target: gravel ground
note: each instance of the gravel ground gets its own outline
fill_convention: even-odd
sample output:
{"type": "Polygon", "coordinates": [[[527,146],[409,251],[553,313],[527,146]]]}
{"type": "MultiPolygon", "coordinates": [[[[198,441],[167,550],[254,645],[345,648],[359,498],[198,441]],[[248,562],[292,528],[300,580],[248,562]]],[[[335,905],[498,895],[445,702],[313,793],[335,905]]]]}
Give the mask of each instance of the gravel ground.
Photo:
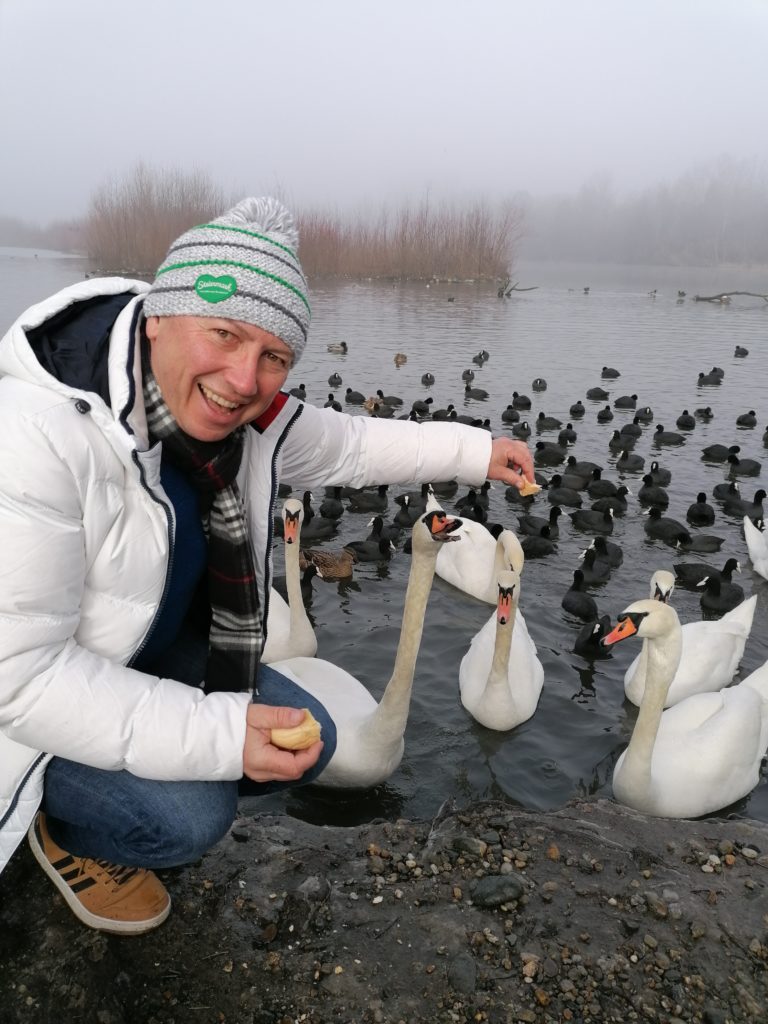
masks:
{"type": "Polygon", "coordinates": [[[518,1022],[693,1022],[735,1024],[768,1020],[768,825],[748,820],[679,821],[648,818],[607,801],[575,802],[553,813],[524,812],[499,802],[443,810],[434,821],[377,822],[353,829],[318,827],[284,816],[265,815],[237,821],[229,836],[196,866],[163,875],[175,905],[167,924],[144,937],[121,940],[80,927],[24,847],[0,879],[0,1020],[5,1024],[262,1024],[518,1022]]]}

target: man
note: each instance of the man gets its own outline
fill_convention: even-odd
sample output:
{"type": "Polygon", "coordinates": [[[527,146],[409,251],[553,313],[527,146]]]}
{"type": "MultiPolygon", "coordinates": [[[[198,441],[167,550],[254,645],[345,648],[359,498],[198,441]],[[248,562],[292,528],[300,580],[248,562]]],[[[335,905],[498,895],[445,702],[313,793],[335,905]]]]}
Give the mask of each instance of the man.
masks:
{"type": "Polygon", "coordinates": [[[306,343],[310,317],[306,285],[296,253],[299,239],[290,214],[277,200],[246,199],[216,220],[188,231],[174,242],[151,287],[119,278],[84,281],[25,311],[0,343],[0,522],[4,561],[0,603],[0,866],[27,833],[33,853],[79,919],[89,926],[121,934],[139,934],[160,924],[170,911],[170,897],[152,870],[194,861],[226,832],[236,812],[238,779],[287,784],[314,779],[330,755],[320,741],[298,753],[279,749],[270,742],[271,729],[296,725],[303,715],[296,708],[250,702],[254,681],[274,683],[276,672],[259,666],[271,575],[271,525],[279,479],[304,487],[443,479],[452,475],[477,484],[487,477],[517,484],[534,473],[527,446],[449,423],[428,426],[349,416],[308,406],[281,390],[306,343]]]}

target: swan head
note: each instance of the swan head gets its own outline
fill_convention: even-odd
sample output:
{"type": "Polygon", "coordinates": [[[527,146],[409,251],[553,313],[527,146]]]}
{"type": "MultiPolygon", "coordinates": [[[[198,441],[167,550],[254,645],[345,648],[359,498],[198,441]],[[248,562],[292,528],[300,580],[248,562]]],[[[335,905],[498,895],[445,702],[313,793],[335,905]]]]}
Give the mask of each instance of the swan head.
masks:
{"type": "Polygon", "coordinates": [[[522,573],[525,560],[524,551],[518,538],[514,532],[507,529],[502,530],[497,539],[497,549],[500,549],[505,566],[518,574],[522,573]]]}
{"type": "Polygon", "coordinates": [[[298,542],[301,527],[304,517],[304,507],[302,502],[294,498],[289,498],[284,501],[282,513],[284,522],[284,544],[292,544],[298,542]]]}
{"type": "Polygon", "coordinates": [[[461,519],[447,515],[442,509],[429,511],[415,521],[412,533],[412,547],[414,551],[437,552],[435,545],[455,541],[461,538],[454,533],[464,524],[461,519]]]}
{"type": "Polygon", "coordinates": [[[634,602],[618,615],[616,626],[601,640],[601,644],[606,647],[634,636],[644,639],[657,639],[667,635],[679,627],[679,620],[676,612],[670,605],[657,600],[647,599],[634,602]]]}
{"type": "Polygon", "coordinates": [[[675,585],[675,579],[674,574],[666,570],[657,570],[651,578],[650,585],[650,599],[664,603],[668,603],[671,598],[675,585]]]}
{"type": "Polygon", "coordinates": [[[497,578],[498,591],[497,608],[497,622],[502,625],[506,625],[509,621],[519,600],[520,586],[520,574],[513,570],[505,570],[498,573],[497,578]]]}

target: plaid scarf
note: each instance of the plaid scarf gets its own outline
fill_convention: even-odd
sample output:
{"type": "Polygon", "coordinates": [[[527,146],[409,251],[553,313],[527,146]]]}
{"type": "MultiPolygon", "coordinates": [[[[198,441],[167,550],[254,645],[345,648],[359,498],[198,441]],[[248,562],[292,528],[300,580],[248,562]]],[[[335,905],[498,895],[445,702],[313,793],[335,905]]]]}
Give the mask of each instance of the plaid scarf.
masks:
{"type": "Polygon", "coordinates": [[[147,421],[151,438],[162,442],[164,451],[176,467],[185,473],[199,495],[208,545],[208,583],[211,617],[208,658],[205,679],[205,691],[251,691],[255,686],[262,644],[262,637],[256,577],[243,505],[235,478],[240,465],[244,442],[244,428],[239,428],[221,442],[200,442],[181,430],[165,402],[151,368],[148,347],[145,343],[143,357],[143,389],[147,421]]]}

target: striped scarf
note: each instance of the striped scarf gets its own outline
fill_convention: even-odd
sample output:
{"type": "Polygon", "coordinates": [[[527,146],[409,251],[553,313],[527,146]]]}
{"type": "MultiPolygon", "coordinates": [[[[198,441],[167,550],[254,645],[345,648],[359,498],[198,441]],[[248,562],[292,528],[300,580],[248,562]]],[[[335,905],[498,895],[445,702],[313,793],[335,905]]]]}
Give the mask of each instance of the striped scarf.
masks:
{"type": "Polygon", "coordinates": [[[143,357],[143,394],[150,437],[161,442],[172,463],[185,474],[199,494],[204,526],[208,542],[208,593],[211,610],[208,658],[204,685],[206,691],[251,691],[255,686],[262,644],[262,637],[256,576],[242,500],[236,482],[244,446],[244,428],[239,428],[221,442],[200,442],[181,430],[165,402],[150,366],[149,351],[145,343],[143,357]]]}

